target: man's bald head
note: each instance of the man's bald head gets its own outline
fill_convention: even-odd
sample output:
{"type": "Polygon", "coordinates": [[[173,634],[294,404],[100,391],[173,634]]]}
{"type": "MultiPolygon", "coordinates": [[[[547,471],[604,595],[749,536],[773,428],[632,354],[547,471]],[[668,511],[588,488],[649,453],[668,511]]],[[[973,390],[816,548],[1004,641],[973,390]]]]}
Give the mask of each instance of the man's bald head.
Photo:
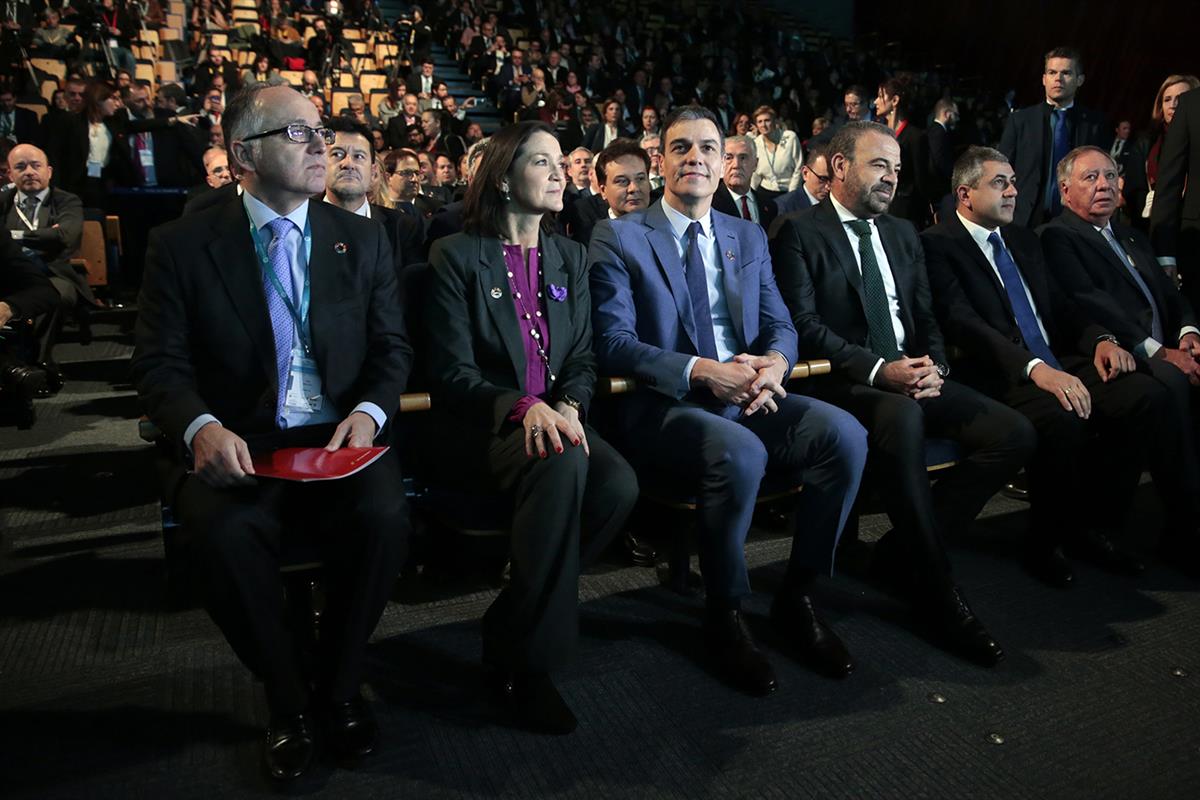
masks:
{"type": "Polygon", "coordinates": [[[44,150],[30,144],[19,144],[10,151],[7,161],[9,169],[10,179],[20,191],[29,194],[34,194],[42,191],[48,186],[53,173],[44,150]]]}

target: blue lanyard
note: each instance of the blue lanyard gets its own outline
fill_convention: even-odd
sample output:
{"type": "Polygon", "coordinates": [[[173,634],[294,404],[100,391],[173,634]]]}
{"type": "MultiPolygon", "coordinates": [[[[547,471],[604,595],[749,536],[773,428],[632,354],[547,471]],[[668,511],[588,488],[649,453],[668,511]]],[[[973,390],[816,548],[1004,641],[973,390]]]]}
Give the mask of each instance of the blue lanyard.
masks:
{"type": "MultiPolygon", "coordinates": [[[[311,251],[312,247],[311,220],[306,219],[303,235],[305,250],[306,266],[299,310],[294,305],[288,293],[283,288],[270,263],[270,259],[256,227],[252,221],[249,225],[251,234],[259,261],[265,275],[291,315],[306,356],[311,356],[311,346],[307,324],[310,302],[311,251]]],[[[286,246],[281,241],[279,246],[286,246]]]]}

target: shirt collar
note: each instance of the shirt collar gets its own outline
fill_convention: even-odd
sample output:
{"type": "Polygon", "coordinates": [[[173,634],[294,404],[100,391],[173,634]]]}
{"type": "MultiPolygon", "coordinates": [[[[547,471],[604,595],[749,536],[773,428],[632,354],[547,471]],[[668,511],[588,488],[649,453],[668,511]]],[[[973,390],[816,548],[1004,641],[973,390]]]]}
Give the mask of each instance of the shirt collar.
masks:
{"type": "Polygon", "coordinates": [[[703,236],[707,238],[712,236],[712,226],[711,209],[701,220],[693,220],[670,206],[664,198],[660,202],[662,208],[672,229],[673,234],[677,240],[681,240],[685,237],[690,226],[695,221],[700,222],[703,236]]]}
{"type": "Polygon", "coordinates": [[[614,220],[619,218],[610,206],[608,209],[608,215],[609,219],[614,220]]]}
{"type": "MultiPolygon", "coordinates": [[[[986,252],[990,245],[987,238],[994,232],[999,232],[990,230],[968,219],[956,210],[956,215],[978,246],[986,252]]],[[[1004,240],[1002,234],[1000,239],[1004,240]]]]}
{"type": "Polygon", "coordinates": [[[803,190],[809,201],[812,206],[818,205],[820,201],[813,195],[809,191],[806,186],[802,186],[803,190]]]}
{"type": "MultiPolygon", "coordinates": [[[[370,202],[368,198],[364,197],[362,204],[356,209],[352,213],[362,217],[371,218],[370,202]]],[[[335,205],[327,192],[323,197],[324,202],[335,205]]]]}
{"type": "Polygon", "coordinates": [[[1075,105],[1073,100],[1065,106],[1057,107],[1049,103],[1046,104],[1050,107],[1052,112],[1058,110],[1066,111],[1070,109],[1075,105]]]}
{"type": "MultiPolygon", "coordinates": [[[[48,186],[34,195],[38,200],[39,204],[44,203],[48,197],[51,188],[48,186]]],[[[19,200],[23,201],[29,196],[24,192],[19,192],[19,200]]]]}
{"type": "MultiPolygon", "coordinates": [[[[260,231],[271,222],[281,216],[246,190],[242,192],[243,203],[252,224],[260,231]]],[[[308,221],[309,201],[305,200],[286,217],[294,223],[299,231],[303,231],[308,221]]]]}
{"type": "MultiPolygon", "coordinates": [[[[850,222],[856,221],[860,219],[841,204],[831,192],[829,198],[833,205],[840,221],[844,224],[850,222]]],[[[866,219],[874,228],[875,224],[875,219],[866,219]]]]}
{"type": "Polygon", "coordinates": [[[745,194],[739,195],[725,183],[725,187],[734,200],[736,204],[740,203],[741,197],[747,197],[750,203],[754,204],[755,199],[749,189],[745,194]]]}

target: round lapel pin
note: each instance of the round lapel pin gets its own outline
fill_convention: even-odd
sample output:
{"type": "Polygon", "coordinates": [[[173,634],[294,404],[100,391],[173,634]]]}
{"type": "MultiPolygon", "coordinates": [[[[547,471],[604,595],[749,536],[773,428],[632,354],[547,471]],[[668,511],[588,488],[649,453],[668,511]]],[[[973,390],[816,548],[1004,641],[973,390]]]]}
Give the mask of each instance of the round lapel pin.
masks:
{"type": "Polygon", "coordinates": [[[500,299],[503,294],[502,290],[498,287],[493,287],[490,292],[492,299],[500,299]]]}
{"type": "Polygon", "coordinates": [[[725,254],[727,259],[731,261],[735,259],[735,255],[733,251],[731,250],[727,250],[725,254]]]}
{"type": "Polygon", "coordinates": [[[336,254],[343,255],[348,252],[348,246],[343,242],[336,242],[333,248],[336,254]]]}

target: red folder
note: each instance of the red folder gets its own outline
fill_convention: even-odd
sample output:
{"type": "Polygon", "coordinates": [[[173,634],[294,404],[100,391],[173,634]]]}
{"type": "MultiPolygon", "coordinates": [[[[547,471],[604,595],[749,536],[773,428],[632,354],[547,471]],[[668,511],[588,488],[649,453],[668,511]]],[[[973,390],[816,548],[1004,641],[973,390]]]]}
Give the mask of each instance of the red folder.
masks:
{"type": "Polygon", "coordinates": [[[341,479],[357,473],[372,464],[388,451],[389,447],[354,448],[348,447],[329,452],[322,448],[287,448],[253,455],[252,460],[256,476],[303,482],[341,479]]]}

